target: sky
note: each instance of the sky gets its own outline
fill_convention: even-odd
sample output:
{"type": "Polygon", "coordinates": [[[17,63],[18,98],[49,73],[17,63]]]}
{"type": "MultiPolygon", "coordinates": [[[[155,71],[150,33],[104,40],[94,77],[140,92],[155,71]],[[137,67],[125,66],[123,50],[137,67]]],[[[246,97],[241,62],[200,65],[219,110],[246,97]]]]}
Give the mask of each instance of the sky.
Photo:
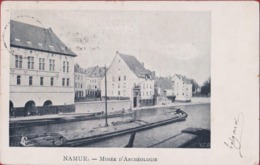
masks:
{"type": "Polygon", "coordinates": [[[74,61],[84,68],[95,66],[109,66],[117,51],[124,54],[133,55],[140,61],[144,63],[145,68],[156,72],[156,76],[171,76],[175,74],[182,74],[197,81],[200,86],[210,77],[210,69],[211,65],[210,59],[211,31],[211,17],[210,12],[186,11],[93,11],[60,11],[46,10],[40,11],[28,10],[24,11],[15,11],[11,13],[11,19],[14,20],[27,23],[46,28],[51,28],[54,32],[77,56],[74,61]]]}

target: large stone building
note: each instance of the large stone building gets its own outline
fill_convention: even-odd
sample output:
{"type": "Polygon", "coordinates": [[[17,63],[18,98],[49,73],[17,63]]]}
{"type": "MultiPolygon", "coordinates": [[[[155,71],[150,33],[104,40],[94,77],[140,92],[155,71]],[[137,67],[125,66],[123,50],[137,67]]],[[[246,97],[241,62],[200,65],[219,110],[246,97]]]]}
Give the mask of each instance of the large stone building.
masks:
{"type": "MultiPolygon", "coordinates": [[[[131,100],[133,108],[143,106],[150,105],[154,105],[154,82],[155,72],[151,72],[150,70],[145,69],[144,65],[137,60],[135,56],[127,55],[117,52],[112,62],[107,70],[107,94],[108,98],[113,99],[124,99],[128,98],[131,100]]],[[[102,80],[101,90],[102,96],[105,96],[105,77],[102,80]]]]}
{"type": "Polygon", "coordinates": [[[84,69],[82,68],[77,64],[74,67],[74,79],[75,95],[75,99],[81,98],[85,97],[86,81],[86,73],[84,69]]]}
{"type": "Polygon", "coordinates": [[[94,66],[96,67],[90,67],[86,69],[86,96],[89,97],[100,97],[101,95],[101,81],[104,76],[104,67],[94,66]]]}
{"type": "Polygon", "coordinates": [[[73,60],[76,55],[58,38],[51,28],[47,29],[24,23],[15,21],[11,21],[10,42],[11,55],[10,56],[10,111],[15,110],[24,110],[25,115],[29,115],[32,111],[39,110],[43,107],[52,105],[52,106],[61,106],[66,107],[70,106],[73,110],[74,98],[74,64],[73,60]]]}
{"type": "Polygon", "coordinates": [[[179,74],[175,74],[175,75],[171,77],[172,83],[173,81],[173,86],[174,94],[176,97],[176,101],[190,101],[192,97],[192,84],[191,80],[184,76],[179,74]]]}

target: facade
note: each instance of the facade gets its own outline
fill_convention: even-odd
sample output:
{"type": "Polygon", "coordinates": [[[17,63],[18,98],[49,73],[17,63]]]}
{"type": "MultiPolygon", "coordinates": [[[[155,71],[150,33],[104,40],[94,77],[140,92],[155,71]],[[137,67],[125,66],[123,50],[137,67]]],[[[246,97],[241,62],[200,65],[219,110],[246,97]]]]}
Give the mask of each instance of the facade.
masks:
{"type": "Polygon", "coordinates": [[[78,65],[77,63],[74,67],[74,81],[75,95],[75,99],[76,99],[80,98],[85,97],[86,81],[86,74],[85,70],[78,65]]]}
{"type": "MultiPolygon", "coordinates": [[[[107,94],[108,98],[115,99],[130,99],[132,103],[132,108],[148,105],[153,105],[154,101],[154,81],[155,73],[148,70],[144,68],[144,65],[139,62],[134,56],[126,55],[117,52],[111,64],[107,70],[107,94]]],[[[105,95],[105,78],[103,78],[101,84],[101,91],[103,98],[105,95]]]]}
{"type": "Polygon", "coordinates": [[[54,105],[74,105],[74,67],[73,69],[74,64],[73,60],[76,55],[60,40],[50,28],[46,29],[31,25],[15,21],[11,21],[10,42],[11,55],[10,56],[10,111],[16,108],[23,109],[28,114],[39,107],[54,105]]]}
{"type": "Polygon", "coordinates": [[[181,101],[190,101],[192,97],[192,85],[191,80],[184,76],[179,74],[175,74],[171,79],[173,83],[174,87],[173,90],[174,88],[174,95],[176,96],[176,100],[181,101]]]}
{"type": "Polygon", "coordinates": [[[94,66],[96,67],[90,67],[86,69],[86,96],[89,97],[100,97],[101,95],[101,81],[104,76],[104,67],[94,66]]]}

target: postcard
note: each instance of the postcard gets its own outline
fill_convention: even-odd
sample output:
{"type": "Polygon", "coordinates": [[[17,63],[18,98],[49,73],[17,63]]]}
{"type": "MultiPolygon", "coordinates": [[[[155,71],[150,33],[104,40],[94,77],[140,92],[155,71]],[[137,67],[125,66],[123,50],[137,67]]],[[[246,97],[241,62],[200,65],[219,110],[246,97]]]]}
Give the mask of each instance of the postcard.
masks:
{"type": "Polygon", "coordinates": [[[259,163],[259,4],[253,1],[227,2],[149,1],[76,1],[36,1],[18,2],[4,1],[1,7],[1,112],[0,164],[7,164],[152,164],[213,164],[233,164],[239,165],[259,163]]]}

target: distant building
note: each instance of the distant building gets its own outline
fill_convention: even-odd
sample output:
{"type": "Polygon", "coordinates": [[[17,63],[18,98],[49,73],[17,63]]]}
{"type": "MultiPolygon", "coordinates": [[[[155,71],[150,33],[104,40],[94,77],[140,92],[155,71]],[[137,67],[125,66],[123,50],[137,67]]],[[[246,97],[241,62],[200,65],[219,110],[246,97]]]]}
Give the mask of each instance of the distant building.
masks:
{"type": "MultiPolygon", "coordinates": [[[[137,60],[135,56],[128,55],[122,54],[117,52],[112,62],[107,71],[107,96],[111,99],[122,99],[129,98],[132,103],[132,107],[137,107],[149,105],[154,105],[154,82],[155,72],[151,72],[150,70],[145,69],[144,64],[142,64],[137,60]]],[[[105,96],[105,78],[102,78],[101,88],[102,96],[105,96]]]]}
{"type": "Polygon", "coordinates": [[[175,99],[174,92],[174,86],[172,81],[171,80],[171,79],[163,77],[156,77],[155,80],[155,96],[156,104],[160,105],[164,105],[172,103],[175,99]]]}
{"type": "Polygon", "coordinates": [[[192,84],[191,80],[184,76],[179,74],[175,74],[175,75],[171,77],[172,83],[173,81],[173,86],[174,94],[176,97],[176,102],[177,100],[180,101],[190,101],[192,97],[192,84]]]}
{"type": "Polygon", "coordinates": [[[70,105],[74,104],[74,67],[73,69],[74,64],[73,60],[76,55],[58,38],[51,28],[47,29],[24,23],[11,20],[10,25],[10,46],[11,50],[10,61],[10,110],[17,109],[24,110],[27,115],[39,107],[62,105],[70,105]]]}
{"type": "Polygon", "coordinates": [[[101,81],[104,75],[104,67],[94,66],[96,67],[90,67],[86,69],[86,96],[91,97],[100,97],[101,95],[101,81]]]}
{"type": "Polygon", "coordinates": [[[80,98],[85,97],[86,81],[86,74],[85,70],[78,65],[77,63],[74,67],[74,81],[75,95],[75,99],[76,99],[80,98]]]}
{"type": "Polygon", "coordinates": [[[156,86],[155,90],[157,95],[162,96],[173,96],[174,94],[173,85],[173,81],[172,83],[171,79],[163,77],[157,77],[155,80],[155,88],[156,86]]]}

